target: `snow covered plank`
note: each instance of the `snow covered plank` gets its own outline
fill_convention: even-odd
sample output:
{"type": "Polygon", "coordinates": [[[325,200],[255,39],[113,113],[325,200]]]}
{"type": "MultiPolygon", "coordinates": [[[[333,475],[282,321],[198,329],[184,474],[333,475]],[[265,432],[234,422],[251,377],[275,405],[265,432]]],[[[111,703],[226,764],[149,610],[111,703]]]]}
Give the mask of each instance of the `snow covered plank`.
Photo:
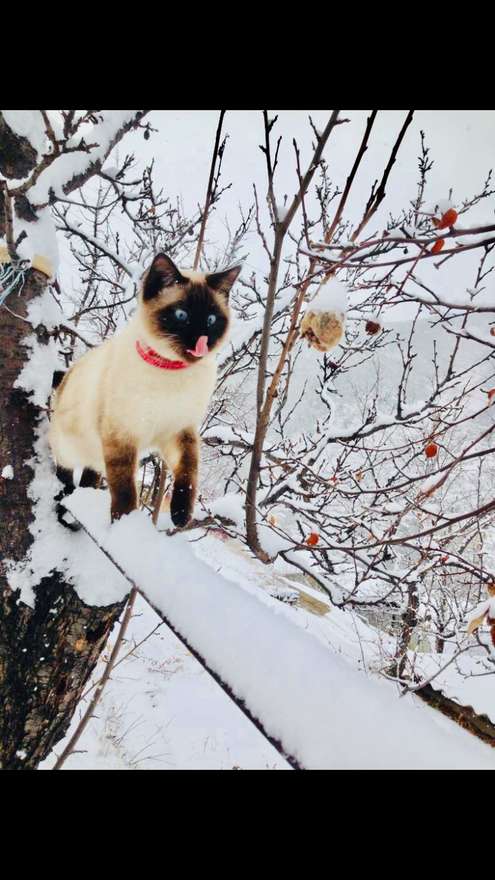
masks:
{"type": "Polygon", "coordinates": [[[138,510],[109,527],[109,493],[80,488],[65,501],[66,506],[136,584],[153,605],[188,642],[260,722],[272,738],[281,742],[286,753],[293,756],[306,769],[433,769],[460,768],[495,769],[495,755],[491,749],[412,696],[401,699],[392,685],[364,676],[297,623],[297,611],[246,584],[234,584],[194,555],[193,547],[185,535],[165,536],[154,528],[149,517],[138,510]]]}

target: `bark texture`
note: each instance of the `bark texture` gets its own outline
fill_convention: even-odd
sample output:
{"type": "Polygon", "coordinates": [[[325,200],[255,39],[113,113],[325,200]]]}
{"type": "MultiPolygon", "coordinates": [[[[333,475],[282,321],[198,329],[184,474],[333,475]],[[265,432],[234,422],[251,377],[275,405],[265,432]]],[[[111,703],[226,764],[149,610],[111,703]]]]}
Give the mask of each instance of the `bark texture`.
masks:
{"type": "Polygon", "coordinates": [[[5,570],[5,560],[23,560],[28,553],[32,538],[29,528],[33,515],[28,491],[33,475],[32,467],[26,463],[33,455],[36,426],[40,413],[23,390],[13,387],[29,353],[25,344],[26,338],[32,331],[31,325],[24,321],[29,301],[43,292],[48,279],[42,274],[32,269],[20,297],[15,292],[8,297],[8,306],[21,317],[4,308],[0,308],[0,465],[11,464],[14,471],[14,479],[0,479],[0,765],[2,769],[35,769],[65,734],[86,682],[125,603],[104,607],[90,607],[84,604],[59,572],[54,572],[38,584],[34,609],[20,602],[18,593],[9,588],[5,570]]]}
{"type": "Polygon", "coordinates": [[[36,164],[37,160],[37,152],[26,138],[13,133],[0,112],[0,172],[6,177],[12,179],[22,178],[28,175],[32,171],[36,164]]]}
{"type": "MultiPolygon", "coordinates": [[[[66,582],[61,572],[53,571],[34,588],[36,599],[33,609],[20,601],[19,594],[9,587],[6,560],[20,561],[28,558],[32,538],[29,528],[33,520],[32,503],[28,493],[34,470],[27,462],[33,458],[37,423],[41,413],[24,390],[15,388],[15,383],[30,353],[25,340],[34,330],[25,319],[29,302],[43,293],[48,282],[44,274],[31,269],[20,295],[13,291],[0,311],[0,472],[7,464],[13,467],[14,479],[0,479],[0,769],[35,769],[65,734],[89,676],[126,601],[105,607],[89,607],[80,600],[73,586],[66,582]]],[[[0,113],[0,171],[5,178],[17,180],[27,177],[42,159],[27,140],[11,130],[0,113]]],[[[36,224],[37,216],[25,196],[9,197],[5,183],[0,189],[0,236],[7,234],[10,211],[36,224]]],[[[116,133],[108,151],[146,112],[140,111],[116,133]]],[[[74,189],[90,177],[94,170],[91,165],[79,182],[72,179],[67,185],[74,189]]],[[[40,342],[47,341],[46,331],[41,326],[37,331],[40,342]]]]}
{"type": "Polygon", "coordinates": [[[447,697],[439,690],[435,689],[428,683],[421,689],[415,692],[417,696],[429,705],[435,708],[467,730],[491,746],[495,748],[495,725],[488,715],[476,713],[473,707],[461,705],[447,697]]]}

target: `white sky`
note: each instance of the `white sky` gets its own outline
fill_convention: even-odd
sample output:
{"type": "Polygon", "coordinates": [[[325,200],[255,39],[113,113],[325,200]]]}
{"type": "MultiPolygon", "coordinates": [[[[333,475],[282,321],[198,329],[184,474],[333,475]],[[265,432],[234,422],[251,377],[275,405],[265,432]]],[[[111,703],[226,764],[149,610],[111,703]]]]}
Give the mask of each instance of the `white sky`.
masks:
{"type": "MultiPolygon", "coordinates": [[[[445,110],[419,110],[409,128],[388,182],[386,199],[372,228],[383,228],[389,212],[398,213],[416,194],[420,145],[420,130],[424,130],[434,164],[430,179],[432,184],[426,194],[428,201],[447,197],[452,186],[454,201],[470,197],[480,191],[489,169],[495,164],[495,111],[445,110]]],[[[146,163],[154,157],[156,178],[170,196],[182,195],[186,212],[193,213],[204,198],[219,110],[154,110],[148,118],[158,132],[145,142],[142,132],[129,135],[119,150],[135,153],[137,159],[146,163]]],[[[256,183],[262,204],[266,193],[266,174],[264,157],[258,146],[264,142],[262,111],[231,110],[226,113],[223,131],[229,134],[223,165],[222,184],[233,183],[208,225],[207,236],[222,252],[227,236],[223,220],[227,217],[233,226],[237,223],[239,202],[246,210],[252,201],[252,184],[256,183]]],[[[278,112],[279,120],[272,133],[283,136],[275,185],[277,201],[283,204],[283,194],[293,195],[297,184],[292,139],[296,137],[301,153],[301,162],[304,169],[311,154],[312,131],[307,120],[309,113],[319,130],[323,128],[332,111],[269,110],[270,117],[278,112]]],[[[408,110],[384,110],[379,113],[344,216],[356,222],[361,216],[374,179],[380,178],[391,148],[408,110]]],[[[324,154],[329,166],[332,182],[343,187],[362,137],[369,110],[343,110],[340,117],[351,121],[334,129],[324,154]]],[[[462,280],[463,287],[471,285],[475,256],[456,257],[456,268],[451,271],[452,260],[440,274],[424,263],[424,280],[434,279],[439,292],[462,280]]],[[[247,267],[267,272],[266,256],[253,229],[246,241],[247,267]]],[[[494,198],[470,212],[463,220],[468,226],[481,221],[493,222],[494,198]]]]}
{"type": "MultiPolygon", "coordinates": [[[[434,178],[440,192],[446,196],[450,186],[454,187],[454,197],[463,197],[478,189],[495,159],[495,111],[427,111],[417,111],[408,131],[390,180],[389,203],[395,209],[402,204],[404,195],[415,191],[421,128],[425,131],[435,163],[434,178]]],[[[219,110],[178,111],[156,110],[149,115],[150,123],[160,131],[145,142],[141,134],[132,134],[125,140],[125,150],[135,149],[137,157],[147,161],[154,156],[157,176],[170,193],[182,193],[186,208],[192,210],[204,197],[219,110]]],[[[223,212],[235,218],[239,201],[246,207],[252,200],[252,181],[256,182],[262,194],[266,180],[264,158],[258,146],[264,139],[261,111],[227,111],[223,130],[230,135],[224,159],[223,182],[233,182],[231,190],[224,195],[223,212]]],[[[303,166],[309,157],[312,133],[307,120],[310,113],[318,129],[323,127],[331,111],[269,111],[271,116],[278,112],[279,120],[272,133],[283,136],[277,180],[277,194],[292,194],[296,184],[292,138],[296,138],[301,150],[303,166]]],[[[371,183],[381,173],[383,162],[405,118],[406,110],[385,110],[379,112],[359,175],[356,188],[358,206],[349,203],[350,211],[362,209],[362,199],[367,197],[371,183]]],[[[340,117],[349,117],[350,122],[334,130],[325,152],[336,183],[343,185],[363,133],[369,111],[343,110],[340,117]]]]}

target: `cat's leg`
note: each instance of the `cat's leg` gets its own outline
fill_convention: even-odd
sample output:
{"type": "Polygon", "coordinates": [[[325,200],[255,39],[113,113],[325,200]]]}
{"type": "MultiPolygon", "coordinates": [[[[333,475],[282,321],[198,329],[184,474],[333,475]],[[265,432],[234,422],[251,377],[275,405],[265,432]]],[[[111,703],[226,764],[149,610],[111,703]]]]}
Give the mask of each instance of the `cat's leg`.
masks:
{"type": "Polygon", "coordinates": [[[58,370],[54,371],[52,379],[52,389],[55,390],[59,387],[63,380],[65,376],[67,371],[58,370]]]}
{"type": "Polygon", "coordinates": [[[191,520],[197,491],[198,479],[200,441],[197,431],[191,427],[182,431],[164,446],[162,453],[174,475],[174,484],[170,508],[172,522],[178,527],[184,527],[191,520]]]}
{"type": "Polygon", "coordinates": [[[82,474],[79,484],[80,487],[85,487],[98,488],[100,484],[101,479],[101,475],[96,471],[89,467],[85,467],[82,474]]]}
{"type": "Polygon", "coordinates": [[[137,508],[136,470],[137,466],[137,449],[131,442],[118,439],[113,436],[103,437],[103,451],[108,485],[111,493],[111,520],[115,520],[137,508]]]}

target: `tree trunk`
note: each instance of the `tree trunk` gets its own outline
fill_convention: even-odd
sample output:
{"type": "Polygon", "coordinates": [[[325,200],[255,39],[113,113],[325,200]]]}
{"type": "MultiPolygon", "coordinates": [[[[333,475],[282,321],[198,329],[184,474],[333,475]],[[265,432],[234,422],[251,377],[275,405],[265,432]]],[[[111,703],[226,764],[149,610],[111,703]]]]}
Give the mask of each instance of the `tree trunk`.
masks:
{"type": "Polygon", "coordinates": [[[89,607],[79,599],[73,587],[66,583],[61,573],[55,571],[35,588],[36,600],[34,609],[19,601],[19,592],[9,589],[4,563],[6,559],[23,560],[33,540],[29,530],[33,517],[28,490],[34,473],[27,461],[33,457],[36,425],[40,412],[23,390],[14,388],[14,384],[29,354],[24,341],[32,331],[31,325],[23,321],[29,301],[43,293],[47,283],[46,276],[31,269],[20,298],[14,293],[9,296],[7,305],[22,317],[16,317],[5,308],[0,308],[0,470],[10,463],[14,472],[14,479],[0,479],[0,768],[5,769],[35,769],[65,734],[84,688],[110,633],[122,610],[124,602],[105,607],[89,607]]]}
{"type": "Polygon", "coordinates": [[[391,671],[393,675],[402,678],[405,672],[407,661],[407,652],[411,638],[417,624],[417,610],[419,606],[419,596],[416,582],[408,585],[408,602],[406,610],[402,616],[402,628],[398,638],[398,642],[395,657],[395,662],[391,671]]]}

